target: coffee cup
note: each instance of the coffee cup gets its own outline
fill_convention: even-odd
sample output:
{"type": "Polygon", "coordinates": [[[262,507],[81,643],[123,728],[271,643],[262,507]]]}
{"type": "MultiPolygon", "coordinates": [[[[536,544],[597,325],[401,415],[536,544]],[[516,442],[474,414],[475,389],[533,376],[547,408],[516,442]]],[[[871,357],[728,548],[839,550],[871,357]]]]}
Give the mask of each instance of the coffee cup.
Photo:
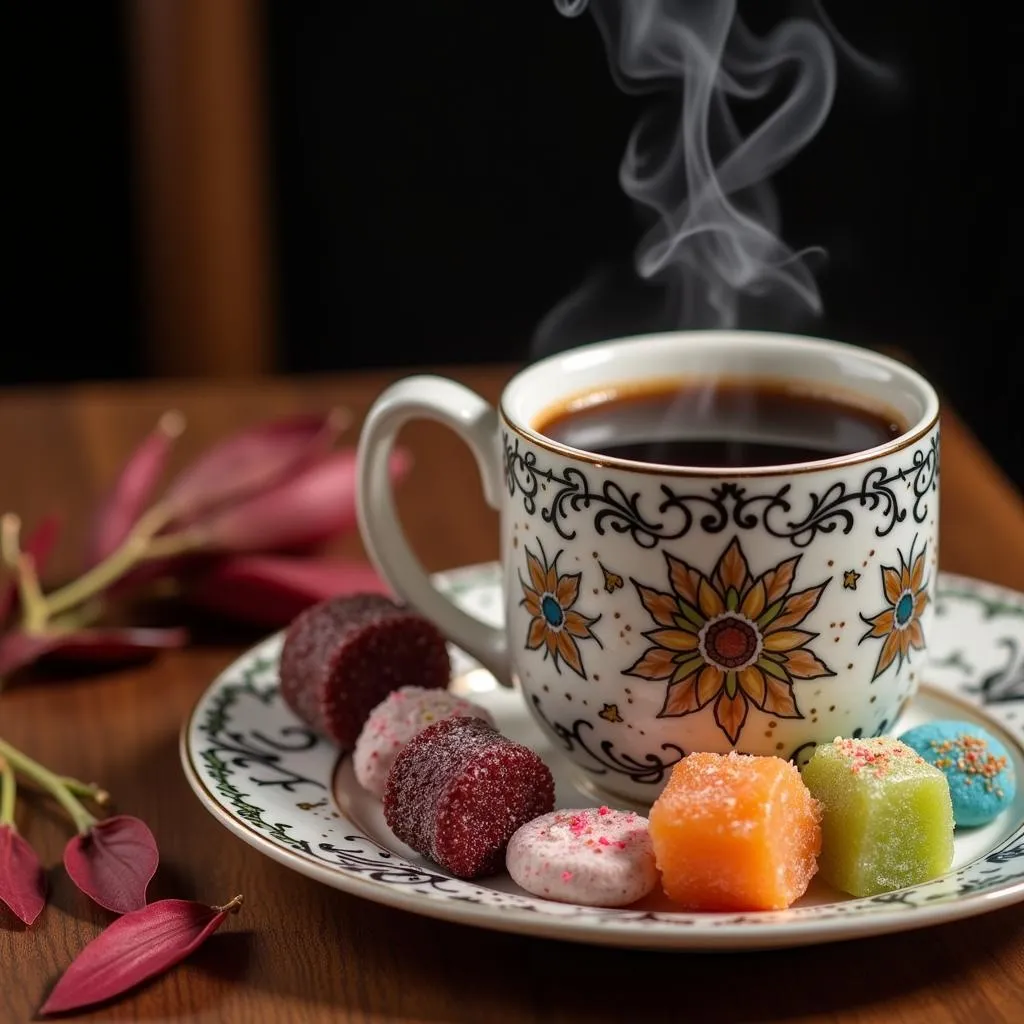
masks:
{"type": "MultiPolygon", "coordinates": [[[[832,341],[757,332],[716,331],[657,334],[592,344],[531,364],[510,380],[496,409],[463,385],[437,376],[410,376],[384,391],[368,414],[359,445],[359,521],[367,551],[389,586],[506,685],[517,686],[533,718],[595,787],[640,803],[654,800],[676,762],[691,751],[735,752],[803,760],[819,741],[889,732],[918,687],[930,633],[937,573],[939,406],[934,390],[915,370],[882,355],[832,341]],[[394,509],[387,459],[400,427],[420,417],[442,422],[459,434],[476,457],[487,502],[499,511],[504,625],[498,629],[465,613],[435,587],[409,547],[394,509]]],[[[442,477],[438,497],[457,511],[459,494],[445,495],[442,477]]]]}

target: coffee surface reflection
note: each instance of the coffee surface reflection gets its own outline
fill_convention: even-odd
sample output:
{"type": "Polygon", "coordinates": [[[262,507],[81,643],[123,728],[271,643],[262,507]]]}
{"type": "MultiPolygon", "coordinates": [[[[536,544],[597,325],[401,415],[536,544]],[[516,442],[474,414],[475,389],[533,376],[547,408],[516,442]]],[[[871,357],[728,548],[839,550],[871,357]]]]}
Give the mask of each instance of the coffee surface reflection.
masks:
{"type": "Polygon", "coordinates": [[[898,437],[906,427],[887,411],[850,404],[837,396],[804,393],[785,383],[727,381],[687,384],[665,381],[578,396],[556,408],[547,410],[533,423],[536,430],[552,440],[599,455],[655,464],[702,467],[760,467],[818,461],[871,449],[898,437]]]}

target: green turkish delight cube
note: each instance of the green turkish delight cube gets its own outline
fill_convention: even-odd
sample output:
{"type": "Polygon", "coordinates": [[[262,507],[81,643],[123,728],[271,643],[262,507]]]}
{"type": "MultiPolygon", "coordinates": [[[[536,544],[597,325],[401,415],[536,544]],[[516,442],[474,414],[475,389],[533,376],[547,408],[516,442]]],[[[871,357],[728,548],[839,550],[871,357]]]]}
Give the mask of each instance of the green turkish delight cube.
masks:
{"type": "Polygon", "coordinates": [[[840,739],[818,746],[802,773],[806,785],[823,806],[822,849],[819,861],[819,876],[828,883],[855,896],[869,896],[924,882],[946,872],[952,863],[954,822],[948,783],[944,774],[899,740],[885,737],[869,739],[840,739]]]}

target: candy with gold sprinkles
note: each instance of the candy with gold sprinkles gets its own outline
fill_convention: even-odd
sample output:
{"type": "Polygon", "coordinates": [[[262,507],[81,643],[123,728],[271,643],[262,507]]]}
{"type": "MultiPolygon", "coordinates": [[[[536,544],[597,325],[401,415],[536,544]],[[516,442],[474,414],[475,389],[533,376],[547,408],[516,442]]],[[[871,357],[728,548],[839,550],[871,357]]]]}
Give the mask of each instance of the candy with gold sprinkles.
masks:
{"type": "Polygon", "coordinates": [[[1016,791],[1016,780],[1012,760],[1005,746],[989,732],[977,725],[963,721],[935,721],[913,728],[902,735],[901,739],[927,761],[945,774],[949,784],[956,827],[972,827],[986,824],[994,819],[1013,801],[1016,791]]]}

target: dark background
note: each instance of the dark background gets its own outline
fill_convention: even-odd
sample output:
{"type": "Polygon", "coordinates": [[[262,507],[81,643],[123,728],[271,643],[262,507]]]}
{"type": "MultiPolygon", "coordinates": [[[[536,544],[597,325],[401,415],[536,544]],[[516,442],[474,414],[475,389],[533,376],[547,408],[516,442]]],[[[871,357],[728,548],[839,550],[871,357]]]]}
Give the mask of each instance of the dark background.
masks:
{"type": "MultiPolygon", "coordinates": [[[[629,262],[640,226],[616,179],[618,160],[643,102],[618,93],[591,19],[563,20],[548,0],[512,3],[398,1],[378,4],[268,2],[264,5],[275,272],[278,289],[277,368],[292,373],[377,365],[527,358],[533,330],[546,312],[601,262],[629,262]]],[[[1019,14],[998,15],[991,5],[834,0],[826,8],[851,44],[899,70],[901,89],[880,91],[842,61],[836,104],[820,135],[776,180],[789,245],[822,244],[830,255],[819,275],[826,315],[800,329],[863,344],[899,346],[922,364],[1018,484],[1024,484],[1019,395],[1024,365],[1016,316],[1024,268],[1019,163],[1022,34],[1019,14]]],[[[13,94],[7,162],[16,175],[7,197],[18,241],[0,383],[128,377],[145,374],[124,14],[120,3],[50,3],[23,7],[7,39],[30,60],[13,94]]],[[[761,30],[804,5],[774,3],[746,4],[761,30]]]]}

